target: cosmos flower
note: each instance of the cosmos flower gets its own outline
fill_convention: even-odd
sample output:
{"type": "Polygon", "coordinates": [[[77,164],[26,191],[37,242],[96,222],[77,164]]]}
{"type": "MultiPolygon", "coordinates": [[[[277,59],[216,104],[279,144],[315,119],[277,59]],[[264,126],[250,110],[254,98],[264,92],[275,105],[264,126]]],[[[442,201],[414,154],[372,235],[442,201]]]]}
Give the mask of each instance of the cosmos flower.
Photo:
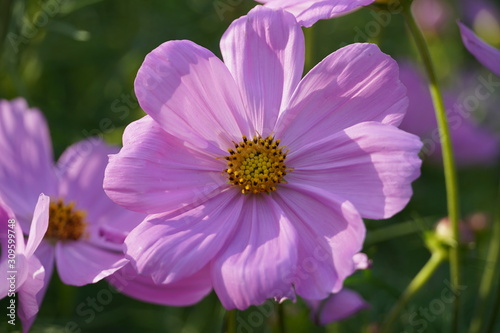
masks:
{"type": "Polygon", "coordinates": [[[29,231],[34,208],[40,193],[50,196],[49,221],[46,231],[38,226],[35,231],[43,238],[36,252],[45,269],[45,278],[47,282],[50,277],[55,263],[60,277],[64,283],[77,286],[96,282],[118,270],[128,262],[124,257],[121,243],[116,243],[105,237],[106,230],[119,223],[124,229],[133,227],[142,219],[143,215],[130,212],[116,205],[107,197],[102,189],[102,182],[108,154],[118,151],[97,139],[84,140],[68,148],[62,155],[55,166],[53,162],[51,144],[47,126],[41,113],[35,109],[29,109],[25,100],[19,98],[10,102],[4,100],[0,101],[0,151],[3,157],[0,163],[0,196],[16,215],[24,231],[29,231]]]}
{"type": "Polygon", "coordinates": [[[345,15],[358,9],[363,6],[367,6],[376,0],[255,0],[258,2],[265,4],[266,7],[273,8],[280,8],[288,11],[296,17],[298,23],[306,27],[310,27],[315,24],[318,20],[334,18],[345,15]]]}
{"type": "MultiPolygon", "coordinates": [[[[454,148],[454,154],[458,166],[463,167],[475,165],[492,164],[496,161],[500,153],[499,136],[474,121],[475,113],[480,114],[480,109],[470,111],[464,106],[466,98],[473,95],[468,95],[467,90],[477,91],[480,81],[472,80],[465,75],[461,75],[460,83],[462,87],[447,89],[443,94],[448,116],[452,143],[454,148]]],[[[424,144],[422,151],[426,158],[434,162],[442,162],[442,151],[438,129],[431,97],[423,77],[413,65],[405,63],[400,66],[401,79],[408,89],[409,106],[407,114],[400,126],[401,129],[420,136],[424,144]]],[[[488,106],[482,105],[483,109],[487,110],[488,106]]]]}
{"type": "Polygon", "coordinates": [[[131,210],[150,214],[125,240],[126,252],[139,273],[149,275],[156,283],[171,283],[204,271],[225,308],[243,309],[263,302],[269,298],[292,298],[297,295],[310,299],[322,299],[342,289],[343,280],[355,270],[353,255],[360,251],[366,231],[360,217],[387,218],[400,211],[412,196],[411,182],[418,177],[421,162],[417,155],[421,147],[420,139],[397,128],[407,108],[406,88],[399,82],[397,63],[372,44],[353,44],[339,50],[327,57],[301,79],[304,63],[304,40],[300,26],[289,12],[258,6],[231,24],[221,40],[222,62],[210,51],[189,41],[168,41],[149,53],[139,70],[135,83],[136,96],[148,115],[128,126],[123,134],[123,149],[111,158],[105,174],[104,189],[113,201],[131,210]]]}
{"type": "Polygon", "coordinates": [[[95,138],[82,141],[68,148],[62,155],[55,166],[52,161],[52,154],[47,125],[41,113],[35,109],[29,109],[24,99],[17,99],[10,102],[0,100],[0,150],[4,157],[0,163],[0,196],[12,207],[25,231],[30,230],[29,237],[36,237],[31,233],[36,232],[41,241],[36,253],[45,268],[45,289],[51,276],[55,261],[59,276],[64,283],[78,286],[96,282],[118,271],[117,275],[108,280],[118,288],[125,286],[113,282],[126,275],[126,288],[122,291],[127,295],[147,301],[152,301],[148,296],[155,295],[161,304],[178,305],[193,304],[210,292],[211,284],[199,283],[195,276],[182,283],[192,287],[182,298],[178,296],[179,284],[168,286],[149,283],[150,278],[140,275],[128,266],[123,253],[123,242],[127,234],[144,219],[145,215],[129,211],[115,204],[107,197],[102,188],[103,177],[109,154],[118,152],[118,148],[109,146],[100,140],[95,138]],[[38,198],[36,191],[44,192],[50,196],[50,215],[49,224],[34,226],[31,222],[30,204],[34,206],[38,198]]]}
{"type": "Polygon", "coordinates": [[[492,72],[498,76],[500,76],[500,50],[494,48],[486,43],[482,40],[472,31],[462,23],[458,22],[462,38],[464,45],[470,53],[474,55],[478,61],[492,72]]]}
{"type": "MultiPolygon", "coordinates": [[[[0,243],[1,247],[0,268],[0,277],[3,282],[0,286],[0,298],[9,297],[9,299],[15,301],[14,294],[17,294],[18,304],[14,303],[14,311],[7,314],[8,321],[16,323],[18,315],[22,323],[23,332],[28,332],[39,310],[39,307],[45,291],[44,284],[45,271],[44,268],[34,253],[40,243],[43,236],[36,230],[48,224],[49,212],[49,198],[41,193],[33,214],[33,221],[31,227],[30,236],[25,244],[22,230],[13,212],[4,204],[0,202],[0,243]],[[13,317],[8,315],[13,314],[13,317]]],[[[13,304],[9,301],[8,306],[13,304]]]]}

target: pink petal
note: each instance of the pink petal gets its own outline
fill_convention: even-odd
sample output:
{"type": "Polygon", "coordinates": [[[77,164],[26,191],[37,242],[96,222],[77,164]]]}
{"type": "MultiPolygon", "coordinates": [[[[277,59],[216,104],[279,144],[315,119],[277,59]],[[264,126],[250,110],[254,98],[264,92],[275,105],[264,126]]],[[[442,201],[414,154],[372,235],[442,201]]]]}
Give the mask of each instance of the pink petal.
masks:
{"type": "Polygon", "coordinates": [[[32,279],[27,286],[24,295],[19,297],[25,297],[27,304],[32,305],[29,309],[26,309],[27,313],[21,314],[26,317],[21,317],[23,325],[23,333],[27,332],[35,320],[36,316],[29,317],[30,313],[30,308],[32,312],[35,306],[32,298],[35,291],[36,303],[39,309],[51,280],[54,264],[54,253],[55,255],[54,247],[46,241],[42,241],[36,249],[35,255],[30,258],[30,261],[35,259],[32,265],[30,278],[32,279]],[[38,267],[37,258],[43,268],[38,267]],[[42,277],[43,281],[40,280],[42,277]]]}
{"type": "Polygon", "coordinates": [[[351,127],[305,146],[296,151],[290,152],[288,166],[293,167],[293,171],[286,176],[287,182],[306,184],[320,188],[352,203],[363,217],[377,219],[390,217],[404,208],[412,196],[411,184],[420,174],[421,159],[417,156],[422,146],[418,137],[400,130],[395,127],[374,122],[364,122],[351,127]]]}
{"type": "Polygon", "coordinates": [[[124,148],[116,155],[111,156],[105,175],[104,188],[108,196],[117,203],[131,210],[148,213],[155,213],[170,212],[189,205],[201,204],[208,199],[218,194],[222,189],[227,187],[227,181],[222,172],[227,166],[226,161],[215,156],[208,156],[187,147],[184,143],[163,131],[151,117],[147,116],[127,126],[124,135],[124,148]]]}
{"type": "Polygon", "coordinates": [[[264,195],[249,195],[244,198],[245,202],[238,224],[238,228],[224,250],[215,258],[212,268],[213,286],[223,306],[227,309],[245,309],[252,305],[258,305],[271,298],[281,298],[288,295],[292,292],[291,280],[287,278],[291,275],[291,270],[297,263],[297,235],[291,223],[270,196],[264,195]]]}
{"type": "MultiPolygon", "coordinates": [[[[25,252],[25,244],[22,230],[12,211],[0,198],[0,277],[1,281],[6,281],[11,275],[15,275],[15,283],[16,289],[22,285],[28,276],[28,261],[24,254],[25,252]],[[15,241],[15,263],[9,262],[10,257],[9,259],[9,245],[10,247],[10,252],[12,252],[12,239],[15,241]],[[15,220],[14,224],[10,224],[11,219],[15,220]],[[10,245],[9,243],[9,239],[11,240],[10,245]],[[13,225],[13,228],[9,227],[13,225]]],[[[10,283],[6,282],[0,284],[0,300],[9,294],[10,283]]]]}
{"type": "Polygon", "coordinates": [[[249,12],[249,14],[234,21],[221,39],[221,50],[225,62],[240,88],[251,120],[257,132],[264,136],[271,134],[282,106],[286,104],[301,78],[304,64],[304,35],[291,14],[281,11],[276,11],[259,6],[249,12]]]}
{"type": "Polygon", "coordinates": [[[24,99],[19,98],[12,101],[0,100],[0,150],[2,158],[0,165],[0,195],[8,206],[13,210],[26,232],[29,230],[32,214],[40,193],[51,195],[56,193],[57,181],[53,163],[53,156],[49,132],[45,119],[38,109],[30,109],[24,99]]]}
{"type": "Polygon", "coordinates": [[[44,294],[47,287],[45,284],[45,270],[41,263],[35,256],[30,256],[29,263],[28,277],[26,280],[18,290],[19,308],[19,312],[18,314],[22,322],[23,332],[27,332],[33,323],[38,312],[41,304],[42,297],[38,296],[40,293],[44,294]]]}
{"type": "Polygon", "coordinates": [[[56,245],[56,263],[60,279],[64,284],[79,286],[97,282],[113,273],[129,262],[124,257],[123,253],[117,253],[99,248],[83,241],[72,241],[67,243],[59,242],[56,245]]]}
{"type": "Polygon", "coordinates": [[[350,202],[341,199],[330,193],[314,187],[289,183],[276,190],[276,200],[295,229],[299,239],[296,245],[298,252],[297,264],[293,273],[290,277],[299,296],[310,299],[322,299],[327,297],[330,293],[340,291],[345,278],[353,273],[356,268],[352,257],[361,250],[365,235],[364,225],[358,213],[350,202]]]}
{"type": "Polygon", "coordinates": [[[468,49],[470,53],[474,55],[479,62],[486,67],[492,72],[498,76],[500,76],[500,50],[494,48],[486,43],[482,40],[470,29],[460,22],[458,22],[462,39],[464,46],[468,49]]]}
{"type": "Polygon", "coordinates": [[[49,222],[49,212],[50,198],[44,194],[40,194],[40,195],[33,214],[33,218],[29,234],[25,252],[25,256],[29,259],[33,254],[39,245],[45,235],[47,231],[48,226],[49,222]]]}
{"type": "Polygon", "coordinates": [[[138,274],[130,263],[106,279],[122,293],[128,296],[145,302],[162,305],[175,306],[188,306],[196,303],[209,294],[212,289],[208,266],[193,275],[172,283],[166,284],[155,284],[151,277],[138,274]]]}
{"type": "Polygon", "coordinates": [[[308,302],[312,309],[311,314],[313,318],[317,319],[320,325],[325,325],[345,319],[364,309],[369,308],[369,304],[365,302],[363,298],[357,293],[351,290],[345,288],[336,293],[331,295],[326,299],[320,302],[316,301],[308,302]]]}
{"type": "Polygon", "coordinates": [[[398,125],[401,121],[406,111],[407,105],[406,90],[399,80],[397,63],[391,58],[380,51],[375,44],[352,44],[333,53],[317,65],[303,78],[293,96],[288,107],[279,121],[276,132],[276,137],[282,139],[283,144],[292,149],[321,139],[363,121],[375,121],[387,124],[398,125]]]}
{"type": "Polygon", "coordinates": [[[137,268],[139,273],[152,276],[153,280],[159,283],[169,283],[194,274],[208,264],[220,250],[231,236],[239,218],[244,198],[237,191],[229,190],[207,201],[202,205],[182,213],[182,212],[150,216],[128,235],[125,241],[127,255],[131,257],[137,268]]]}
{"type": "Polygon", "coordinates": [[[119,225],[123,233],[123,237],[143,220],[145,215],[129,211],[115,204],[106,194],[103,189],[103,184],[105,169],[108,163],[108,155],[119,151],[118,147],[110,146],[100,139],[93,138],[78,142],[67,149],[58,161],[58,166],[61,176],[59,196],[67,202],[76,202],[75,208],[85,212],[87,225],[86,232],[90,235],[88,241],[100,246],[114,248],[121,251],[122,244],[112,244],[104,239],[100,233],[102,226],[119,225]]]}
{"type": "Polygon", "coordinates": [[[272,8],[282,8],[292,13],[296,17],[299,24],[306,27],[310,27],[319,20],[324,19],[328,19],[345,15],[357,9],[362,6],[366,6],[375,1],[373,0],[293,0],[257,0],[258,2],[265,3],[266,6],[272,8]]]}
{"type": "Polygon", "coordinates": [[[246,118],[240,94],[233,79],[226,66],[212,52],[189,41],[167,41],[147,55],[137,75],[135,82],[135,90],[140,106],[166,131],[200,150],[208,151],[215,156],[220,156],[232,145],[232,141],[240,141],[243,134],[249,135],[255,132],[246,118]]]}

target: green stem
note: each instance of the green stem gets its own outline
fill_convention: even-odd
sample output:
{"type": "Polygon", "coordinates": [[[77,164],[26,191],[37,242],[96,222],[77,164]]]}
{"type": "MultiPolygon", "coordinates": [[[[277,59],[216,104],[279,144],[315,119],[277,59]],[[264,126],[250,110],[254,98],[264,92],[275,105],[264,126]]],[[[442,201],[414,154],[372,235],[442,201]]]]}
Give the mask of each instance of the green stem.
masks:
{"type": "Polygon", "coordinates": [[[237,310],[231,310],[226,312],[225,323],[224,327],[225,325],[224,332],[227,333],[233,333],[237,332],[237,310]]]}
{"type": "Polygon", "coordinates": [[[384,321],[381,328],[380,333],[386,333],[393,332],[393,327],[401,312],[412,297],[424,286],[442,262],[446,259],[447,255],[446,250],[442,248],[437,248],[432,254],[430,258],[413,279],[405,290],[384,321]]]}
{"type": "Polygon", "coordinates": [[[278,303],[276,307],[277,307],[278,325],[278,332],[281,333],[286,333],[285,318],[284,312],[284,308],[283,304],[279,303],[278,303]]]}
{"type": "MultiPolygon", "coordinates": [[[[411,0],[402,1],[403,7],[403,15],[410,31],[413,36],[418,50],[420,54],[429,79],[429,87],[436,115],[440,136],[442,149],[444,172],[446,186],[448,217],[450,221],[452,229],[452,238],[453,242],[450,248],[450,271],[452,288],[456,295],[459,295],[459,287],[461,283],[460,260],[460,249],[458,245],[459,233],[458,225],[459,221],[459,207],[457,178],[452,146],[447,117],[442,95],[437,80],[434,67],[426,41],[411,12],[411,0]]],[[[451,332],[458,332],[458,327],[460,304],[460,298],[457,296],[454,300],[451,332]]]]}
{"type": "Polygon", "coordinates": [[[415,222],[416,221],[408,221],[406,222],[398,223],[390,226],[381,228],[376,230],[370,230],[366,237],[365,243],[365,247],[368,247],[374,244],[390,240],[399,237],[409,235],[421,230],[415,222]]]}
{"type": "MultiPolygon", "coordinates": [[[[494,292],[494,288],[497,281],[496,276],[498,269],[498,263],[500,260],[500,242],[498,241],[500,238],[500,209],[497,205],[497,210],[493,224],[493,228],[486,260],[487,265],[486,266],[483,273],[479,289],[479,294],[475,311],[471,324],[469,332],[472,333],[477,333],[482,332],[486,326],[486,332],[492,332],[498,310],[500,302],[500,285],[498,288],[498,294],[494,304],[493,305],[493,311],[487,311],[490,310],[488,299],[494,292]]],[[[500,201],[500,187],[498,197],[500,201]]]]}

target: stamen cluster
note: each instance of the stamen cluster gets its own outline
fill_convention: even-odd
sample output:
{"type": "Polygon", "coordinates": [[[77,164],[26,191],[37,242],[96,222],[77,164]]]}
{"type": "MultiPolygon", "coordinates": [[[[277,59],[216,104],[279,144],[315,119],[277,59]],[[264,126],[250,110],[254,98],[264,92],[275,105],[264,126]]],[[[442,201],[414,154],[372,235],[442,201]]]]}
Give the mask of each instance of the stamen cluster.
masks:
{"type": "Polygon", "coordinates": [[[248,140],[246,136],[242,136],[243,141],[235,144],[235,149],[228,149],[230,155],[225,157],[228,162],[228,169],[226,169],[230,183],[241,187],[241,191],[243,194],[264,192],[269,193],[276,190],[276,184],[287,182],[283,178],[290,170],[284,164],[288,150],[284,151],[284,147],[279,147],[280,141],[279,139],[275,141],[271,135],[264,139],[260,136],[254,136],[253,140],[248,140]]]}
{"type": "Polygon", "coordinates": [[[84,219],[86,215],[84,211],[78,210],[74,210],[75,202],[70,202],[69,204],[65,204],[63,200],[59,199],[56,203],[51,201],[49,208],[49,225],[45,237],[58,240],[77,240],[84,236],[85,229],[87,224],[84,219]]]}

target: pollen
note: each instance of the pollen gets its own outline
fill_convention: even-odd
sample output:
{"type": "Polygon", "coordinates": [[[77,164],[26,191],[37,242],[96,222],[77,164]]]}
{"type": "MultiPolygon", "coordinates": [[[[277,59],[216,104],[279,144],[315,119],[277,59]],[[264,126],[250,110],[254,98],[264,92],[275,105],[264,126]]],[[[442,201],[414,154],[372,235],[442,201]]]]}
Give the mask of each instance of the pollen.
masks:
{"type": "Polygon", "coordinates": [[[225,171],[230,183],[241,188],[241,193],[246,194],[251,193],[256,194],[262,192],[269,193],[276,190],[276,186],[280,183],[286,183],[284,177],[292,170],[286,167],[285,162],[288,151],[279,146],[280,140],[275,140],[273,136],[269,136],[265,139],[260,136],[254,136],[253,140],[249,140],[246,136],[242,136],[243,141],[234,144],[236,148],[228,149],[230,155],[225,157],[228,167],[225,171]]]}
{"type": "Polygon", "coordinates": [[[85,221],[86,214],[84,211],[75,209],[75,202],[70,202],[69,204],[65,204],[63,200],[60,199],[55,202],[51,201],[49,208],[49,222],[48,229],[45,235],[46,238],[56,240],[77,240],[87,235],[85,231],[87,224],[85,221]]]}

